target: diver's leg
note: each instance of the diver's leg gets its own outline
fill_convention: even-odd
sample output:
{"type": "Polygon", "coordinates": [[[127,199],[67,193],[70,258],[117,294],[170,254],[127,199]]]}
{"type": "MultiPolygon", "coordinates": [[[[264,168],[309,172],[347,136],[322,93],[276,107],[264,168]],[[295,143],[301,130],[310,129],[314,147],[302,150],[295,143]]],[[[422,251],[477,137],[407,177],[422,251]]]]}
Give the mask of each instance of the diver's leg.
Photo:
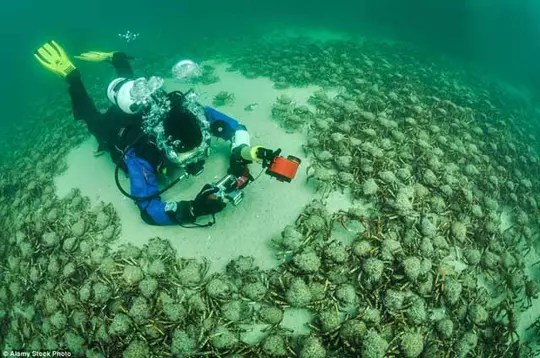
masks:
{"type": "Polygon", "coordinates": [[[250,146],[250,137],[248,132],[246,126],[240,123],[235,119],[213,108],[206,106],[204,108],[206,117],[210,123],[211,133],[217,137],[231,142],[231,150],[234,151],[235,149],[239,150],[243,147],[250,146]]]}
{"type": "Polygon", "coordinates": [[[133,78],[133,71],[131,66],[129,62],[130,57],[128,57],[125,53],[121,52],[114,52],[111,62],[117,74],[117,76],[122,77],[129,78],[133,78]]]}
{"type": "Polygon", "coordinates": [[[66,78],[68,85],[68,89],[71,99],[73,116],[77,120],[84,121],[87,125],[89,132],[95,137],[98,142],[98,152],[107,148],[106,141],[106,126],[103,125],[104,115],[98,111],[93,101],[90,97],[82,81],[79,70],[73,70],[66,78]]]}
{"type": "MultiPolygon", "coordinates": [[[[128,170],[131,191],[131,195],[135,197],[144,197],[156,194],[159,190],[155,169],[146,161],[136,156],[134,150],[129,150],[126,154],[124,160],[128,170]]],[[[141,216],[146,223],[153,225],[173,225],[178,224],[166,211],[166,204],[157,197],[152,199],[137,201],[137,204],[141,212],[141,216]]]]}
{"type": "Polygon", "coordinates": [[[66,78],[69,87],[68,88],[71,99],[73,114],[76,120],[82,120],[88,123],[96,120],[96,118],[101,116],[94,103],[88,94],[86,89],[82,81],[79,70],[73,70],[66,78]]]}

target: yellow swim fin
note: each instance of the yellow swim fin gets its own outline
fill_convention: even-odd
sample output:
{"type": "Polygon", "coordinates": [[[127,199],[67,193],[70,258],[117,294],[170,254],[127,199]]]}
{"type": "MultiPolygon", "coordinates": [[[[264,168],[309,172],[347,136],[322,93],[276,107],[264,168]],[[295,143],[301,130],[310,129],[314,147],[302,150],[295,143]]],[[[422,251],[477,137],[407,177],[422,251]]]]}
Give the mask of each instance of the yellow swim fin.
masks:
{"type": "Polygon", "coordinates": [[[69,59],[66,53],[63,48],[58,45],[55,41],[49,41],[38,49],[34,54],[34,57],[48,70],[65,78],[68,74],[75,70],[76,68],[69,59]]]}
{"type": "Polygon", "coordinates": [[[80,60],[91,62],[101,62],[112,59],[113,56],[115,52],[108,52],[88,51],[90,52],[86,52],[74,57],[80,60]]]}

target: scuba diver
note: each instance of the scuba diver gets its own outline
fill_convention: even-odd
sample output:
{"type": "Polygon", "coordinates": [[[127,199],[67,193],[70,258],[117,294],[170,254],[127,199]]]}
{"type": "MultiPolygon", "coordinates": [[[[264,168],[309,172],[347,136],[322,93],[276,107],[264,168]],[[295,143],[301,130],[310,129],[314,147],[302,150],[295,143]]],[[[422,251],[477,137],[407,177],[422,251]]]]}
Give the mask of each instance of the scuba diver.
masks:
{"type": "MultiPolygon", "coordinates": [[[[89,131],[98,141],[98,152],[108,151],[116,166],[116,181],[121,191],[135,201],[145,222],[152,225],[208,226],[212,224],[200,225],[195,222],[199,216],[213,215],[225,209],[227,198],[240,199],[238,194],[252,179],[248,166],[253,160],[266,162],[267,168],[280,160],[279,152],[259,147],[251,147],[249,135],[245,126],[234,119],[210,107],[203,106],[196,101],[193,93],[174,91],[167,94],[162,88],[158,78],[135,78],[127,55],[122,52],[87,52],[75,57],[83,61],[96,62],[111,62],[118,76],[107,87],[107,96],[113,105],[104,113],[99,112],[84,86],[79,70],[72,63],[64,50],[55,41],[49,41],[34,53],[35,58],[47,69],[67,80],[74,118],[85,122],[89,131]],[[187,175],[198,175],[203,169],[205,159],[209,153],[211,135],[231,142],[230,166],[226,177],[217,184],[205,184],[194,199],[171,202],[162,202],[160,194],[187,175]],[[183,174],[165,189],[159,190],[157,176],[172,167],[182,169],[183,174]],[[119,167],[128,174],[130,186],[130,194],[123,190],[118,181],[119,167]],[[224,188],[228,195],[223,194],[224,188]]],[[[286,180],[291,180],[299,164],[297,159],[296,167],[292,166],[285,170],[286,180]]]]}

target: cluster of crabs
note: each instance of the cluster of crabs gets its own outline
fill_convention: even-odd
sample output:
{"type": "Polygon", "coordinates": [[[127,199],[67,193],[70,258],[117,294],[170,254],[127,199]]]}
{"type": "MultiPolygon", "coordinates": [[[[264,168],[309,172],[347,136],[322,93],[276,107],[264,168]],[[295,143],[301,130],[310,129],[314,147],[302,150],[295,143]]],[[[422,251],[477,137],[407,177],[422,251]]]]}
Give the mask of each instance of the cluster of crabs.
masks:
{"type": "MultiPolygon", "coordinates": [[[[451,68],[426,67],[423,61],[406,50],[398,52],[391,46],[354,45],[348,42],[337,41],[330,46],[321,46],[313,43],[291,44],[279,51],[265,44],[259,45],[257,53],[265,64],[246,57],[235,60],[234,67],[251,76],[269,76],[278,83],[284,79],[293,85],[316,84],[322,88],[312,95],[307,106],[284,94],[278,97],[272,109],[272,116],[285,130],[306,132],[308,138],[304,147],[312,162],[308,170],[308,181],[315,182],[324,197],[335,191],[341,191],[370,208],[359,215],[378,222],[379,234],[360,246],[371,244],[368,257],[355,267],[365,275],[375,274],[377,283],[386,276],[394,298],[396,289],[400,296],[410,297],[410,282],[400,282],[403,275],[420,285],[413,294],[425,295],[427,311],[455,313],[451,319],[458,329],[462,323],[479,339],[466,352],[504,354],[526,351],[533,334],[517,333],[517,317],[532,305],[540,290],[530,256],[538,237],[540,195],[538,177],[540,166],[536,143],[538,129],[528,119],[534,108],[481,79],[470,77],[451,68]],[[371,258],[381,242],[399,252],[398,277],[388,274],[397,271],[383,258],[371,258]],[[482,307],[481,317],[491,317],[472,324],[466,319],[468,310],[478,313],[478,307],[482,307]],[[460,297],[459,311],[445,300],[445,288],[452,292],[448,297],[460,297]],[[278,68],[285,68],[286,74],[276,72],[278,68]],[[474,293],[463,295],[466,289],[472,289],[474,293]]],[[[427,349],[449,352],[451,344],[429,344],[428,331],[436,324],[433,320],[421,332],[427,349]]],[[[362,292],[374,293],[370,278],[360,284],[361,302],[371,302],[362,292]]],[[[325,230],[320,219],[309,216],[306,221],[320,230],[325,230]]],[[[407,330],[401,328],[388,338],[393,343],[407,330]]],[[[306,238],[291,241],[293,249],[300,242],[306,243],[306,238]]],[[[376,291],[383,301],[387,291],[376,291]]],[[[284,253],[290,253],[292,248],[285,246],[284,253]]],[[[331,275],[343,278],[342,271],[331,275]]]]}
{"type": "MultiPolygon", "coordinates": [[[[0,255],[6,258],[0,269],[0,344],[4,349],[37,350],[68,349],[76,355],[92,357],[118,356],[133,357],[161,356],[368,357],[512,356],[534,354],[527,341],[537,336],[538,322],[524,333],[519,330],[519,315],[537,302],[539,287],[528,263],[537,240],[540,165],[534,142],[535,128],[526,120],[529,108],[488,83],[422,59],[405,47],[383,43],[335,41],[322,43],[303,41],[254,44],[255,51],[242,55],[235,51],[229,70],[239,70],[247,77],[268,76],[279,89],[311,84],[320,85],[307,104],[297,103],[285,93],[277,98],[270,114],[288,131],[306,130],[305,152],[312,158],[307,180],[316,184],[321,194],[271,242],[282,264],[268,272],[258,268],[252,257],[236,257],[223,272],[212,272],[206,260],[180,259],[167,240],[151,237],[145,246],[116,245],[122,229],[113,204],[93,204],[76,189],[62,199],[55,195],[52,175],[66,170],[65,153],[86,138],[85,129],[66,117],[66,105],[58,102],[59,112],[46,113],[13,135],[15,145],[2,166],[0,207],[0,255]],[[330,212],[324,200],[335,191],[347,193],[353,202],[348,210],[330,212]],[[290,330],[283,318],[302,311],[308,333],[290,330]]],[[[223,105],[231,104],[235,96],[224,91],[213,99],[223,105]]],[[[218,80],[209,66],[205,81],[218,80]]]]}

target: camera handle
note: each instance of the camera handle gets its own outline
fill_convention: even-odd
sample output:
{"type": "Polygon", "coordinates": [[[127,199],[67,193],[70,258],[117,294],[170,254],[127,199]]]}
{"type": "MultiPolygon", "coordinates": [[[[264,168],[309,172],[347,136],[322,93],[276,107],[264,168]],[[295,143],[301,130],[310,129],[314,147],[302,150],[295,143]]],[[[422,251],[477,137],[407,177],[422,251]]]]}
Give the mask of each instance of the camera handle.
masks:
{"type": "Polygon", "coordinates": [[[245,160],[249,162],[254,161],[262,164],[265,168],[269,166],[274,159],[281,153],[281,149],[279,148],[276,150],[269,149],[261,146],[247,146],[247,145],[242,148],[240,152],[240,156],[245,160]]]}

